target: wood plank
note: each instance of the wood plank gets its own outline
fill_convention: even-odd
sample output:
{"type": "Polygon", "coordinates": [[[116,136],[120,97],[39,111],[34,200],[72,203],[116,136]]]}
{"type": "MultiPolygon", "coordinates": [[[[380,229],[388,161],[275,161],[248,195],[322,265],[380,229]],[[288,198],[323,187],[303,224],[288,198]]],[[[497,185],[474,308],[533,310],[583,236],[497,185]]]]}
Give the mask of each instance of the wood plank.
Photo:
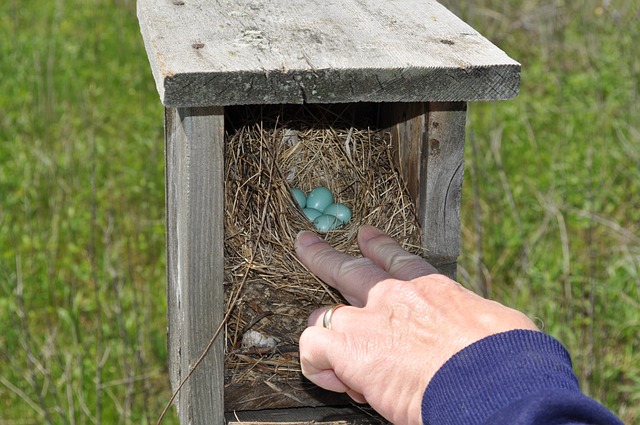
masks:
{"type": "Polygon", "coordinates": [[[138,16],[143,37],[160,96],[165,106],[189,106],[302,103],[464,101],[512,98],[519,93],[520,65],[434,0],[393,0],[382,2],[375,0],[236,0],[232,2],[217,0],[138,0],[138,16]]]}
{"type": "Polygon", "coordinates": [[[427,127],[428,133],[425,202],[420,205],[419,213],[423,228],[423,239],[429,254],[429,260],[443,273],[455,279],[461,239],[460,212],[464,171],[464,152],[466,113],[466,103],[429,103],[427,127]]]}
{"type": "Polygon", "coordinates": [[[292,378],[280,377],[273,375],[265,375],[263,381],[239,384],[226,384],[225,389],[225,411],[247,411],[258,410],[326,406],[345,406],[351,404],[352,400],[345,394],[328,391],[317,386],[299,375],[292,378]]]}
{"type": "Polygon", "coordinates": [[[229,412],[226,416],[228,425],[270,425],[301,424],[336,425],[381,425],[390,423],[368,407],[352,405],[343,407],[317,407],[282,409],[274,409],[255,411],[229,412]]]}
{"type": "Polygon", "coordinates": [[[388,126],[396,143],[398,167],[416,204],[423,235],[423,244],[427,252],[427,258],[441,273],[456,279],[457,258],[460,250],[460,208],[464,167],[464,152],[466,109],[466,102],[456,103],[424,103],[383,105],[382,116],[388,120],[388,126]]]}
{"type": "Polygon", "coordinates": [[[429,136],[426,129],[427,113],[426,104],[420,103],[395,103],[391,104],[381,105],[380,117],[382,121],[382,127],[391,132],[395,150],[395,157],[396,165],[418,210],[423,203],[424,195],[421,190],[420,184],[421,180],[421,170],[426,169],[426,158],[423,154],[423,148],[429,136]]]}
{"type": "MultiPolygon", "coordinates": [[[[224,315],[223,269],[224,265],[223,251],[224,235],[223,223],[224,203],[223,149],[224,125],[223,107],[167,109],[165,113],[167,242],[167,272],[169,371],[172,388],[174,392],[202,354],[224,315]]],[[[224,351],[223,338],[218,338],[211,350],[181,390],[176,403],[181,424],[223,423],[223,405],[224,351]]]]}

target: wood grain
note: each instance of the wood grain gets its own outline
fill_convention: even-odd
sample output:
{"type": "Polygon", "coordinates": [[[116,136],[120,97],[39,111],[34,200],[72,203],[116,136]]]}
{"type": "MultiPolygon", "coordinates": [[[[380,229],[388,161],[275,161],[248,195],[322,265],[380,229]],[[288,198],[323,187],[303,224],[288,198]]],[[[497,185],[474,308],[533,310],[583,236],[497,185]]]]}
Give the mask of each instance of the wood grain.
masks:
{"type": "Polygon", "coordinates": [[[466,103],[429,103],[427,127],[428,134],[426,170],[422,170],[426,184],[424,202],[420,203],[419,218],[423,227],[423,241],[428,253],[428,259],[444,274],[456,279],[457,258],[460,251],[460,210],[464,169],[464,152],[466,109],[466,103]]]}
{"type": "MultiPolygon", "coordinates": [[[[168,340],[170,381],[174,392],[204,351],[224,315],[223,269],[224,265],[223,248],[224,239],[223,218],[224,209],[223,186],[223,128],[224,122],[223,107],[204,108],[167,108],[165,114],[166,168],[168,340]]],[[[213,347],[180,391],[177,406],[181,424],[223,423],[223,409],[224,349],[223,338],[218,338],[213,347]]]]}
{"type": "Polygon", "coordinates": [[[520,65],[434,0],[330,0],[316,1],[294,0],[138,0],[138,14],[141,30],[159,93],[165,106],[190,106],[301,103],[462,101],[512,98],[519,93],[520,65]]]}
{"type": "Polygon", "coordinates": [[[228,425],[270,425],[305,424],[328,425],[385,425],[390,423],[365,406],[356,406],[352,405],[343,407],[317,407],[282,409],[274,409],[255,411],[231,412],[226,415],[228,425]]]}
{"type": "Polygon", "coordinates": [[[328,391],[318,387],[300,375],[293,379],[282,378],[274,374],[264,381],[258,381],[251,383],[236,384],[230,383],[225,386],[225,411],[252,411],[257,410],[327,406],[345,406],[351,404],[352,400],[345,394],[328,391]]]}
{"type": "Polygon", "coordinates": [[[464,150],[466,111],[466,102],[451,103],[403,103],[383,105],[388,128],[396,144],[396,156],[398,167],[416,204],[427,260],[442,273],[452,278],[456,278],[457,259],[460,249],[460,207],[464,169],[464,150]]]}

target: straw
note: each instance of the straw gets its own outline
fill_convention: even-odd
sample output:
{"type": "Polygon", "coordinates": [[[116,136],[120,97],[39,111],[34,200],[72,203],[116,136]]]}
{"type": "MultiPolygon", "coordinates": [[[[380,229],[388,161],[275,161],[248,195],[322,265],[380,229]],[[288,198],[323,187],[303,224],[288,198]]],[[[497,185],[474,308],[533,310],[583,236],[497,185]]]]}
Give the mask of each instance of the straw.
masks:
{"type": "Polygon", "coordinates": [[[306,192],[318,186],[329,187],[337,201],[348,206],[354,211],[351,221],[340,229],[321,235],[338,250],[354,256],[360,255],[356,240],[358,228],[364,224],[378,227],[396,239],[406,250],[422,255],[419,227],[415,215],[415,207],[394,165],[392,143],[389,133],[358,124],[349,114],[343,115],[327,108],[293,107],[254,110],[247,108],[227,133],[225,176],[225,283],[226,313],[230,313],[225,330],[227,379],[235,383],[264,379],[266,375],[278,374],[288,376],[300,373],[297,349],[297,341],[311,312],[319,307],[343,301],[341,296],[306,270],[295,257],[293,244],[299,230],[315,230],[291,197],[291,188],[299,188],[306,192]]]}

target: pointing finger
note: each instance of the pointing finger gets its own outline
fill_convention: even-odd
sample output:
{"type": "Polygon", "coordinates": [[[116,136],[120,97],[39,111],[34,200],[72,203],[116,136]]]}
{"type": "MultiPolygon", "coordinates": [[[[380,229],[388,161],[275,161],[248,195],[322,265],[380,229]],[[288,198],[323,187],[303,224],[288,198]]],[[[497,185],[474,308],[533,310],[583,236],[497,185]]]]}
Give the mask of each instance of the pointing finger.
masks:
{"type": "Polygon", "coordinates": [[[369,292],[377,283],[391,276],[383,270],[371,260],[367,258],[357,258],[338,252],[326,242],[311,232],[299,232],[295,245],[296,254],[302,263],[313,273],[325,282],[339,291],[351,305],[361,307],[366,304],[369,292]]]}
{"type": "Polygon", "coordinates": [[[409,281],[422,276],[438,273],[437,269],[420,257],[410,253],[405,250],[392,238],[385,233],[374,227],[370,226],[362,226],[359,231],[358,236],[358,243],[361,251],[364,256],[370,259],[394,278],[401,280],[409,281]]]}

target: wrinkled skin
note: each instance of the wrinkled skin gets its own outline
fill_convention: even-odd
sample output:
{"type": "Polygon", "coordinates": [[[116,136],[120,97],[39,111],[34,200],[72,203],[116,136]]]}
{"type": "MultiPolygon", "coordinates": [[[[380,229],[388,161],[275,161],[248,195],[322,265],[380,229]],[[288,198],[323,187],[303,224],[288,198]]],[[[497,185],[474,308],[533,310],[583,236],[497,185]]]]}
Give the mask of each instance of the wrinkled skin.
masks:
{"type": "Polygon", "coordinates": [[[301,368],[304,375],[320,387],[337,392],[346,392],[355,402],[368,403],[384,417],[395,424],[421,424],[421,400],[428,383],[440,367],[459,350],[487,336],[515,329],[538,330],[533,322],[522,313],[476,295],[456,282],[438,273],[435,268],[422,259],[403,250],[396,241],[374,227],[363,226],[358,233],[358,244],[363,257],[357,258],[340,253],[312,232],[300,232],[295,247],[298,258],[311,272],[342,293],[350,305],[335,310],[331,322],[332,330],[323,327],[324,308],[313,312],[309,319],[309,326],[300,337],[301,368]]]}

